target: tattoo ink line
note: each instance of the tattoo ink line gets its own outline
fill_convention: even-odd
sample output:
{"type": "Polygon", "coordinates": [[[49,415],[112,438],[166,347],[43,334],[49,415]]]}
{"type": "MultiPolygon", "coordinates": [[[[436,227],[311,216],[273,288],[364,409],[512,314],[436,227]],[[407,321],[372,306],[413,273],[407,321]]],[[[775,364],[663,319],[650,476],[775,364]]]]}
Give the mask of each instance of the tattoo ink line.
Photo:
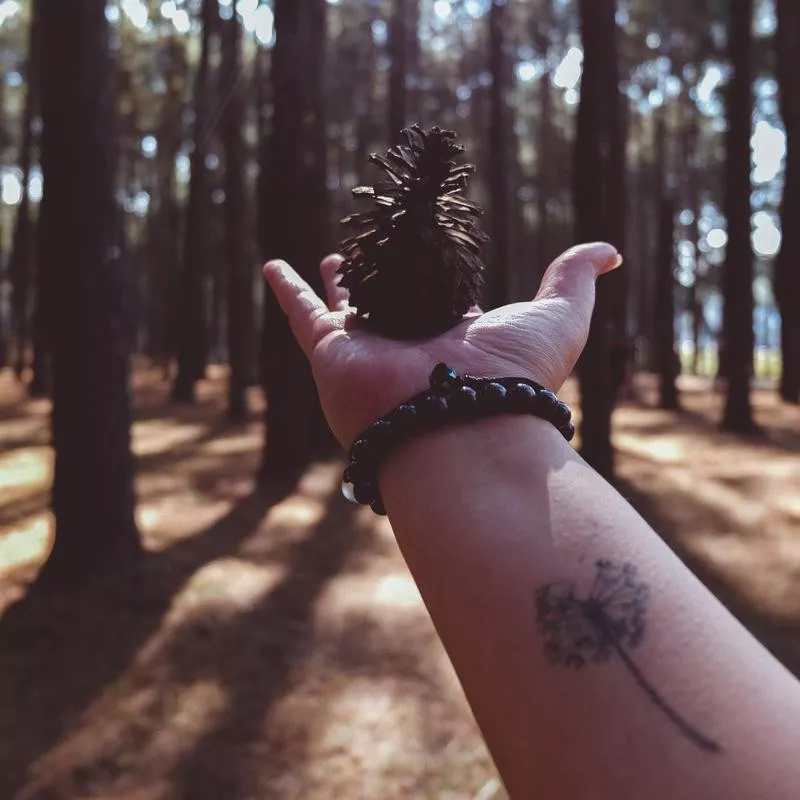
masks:
{"type": "Polygon", "coordinates": [[[616,654],[627,670],[657,708],[676,726],[683,736],[704,752],[721,753],[720,745],[697,730],[670,706],[643,674],[629,653],[641,643],[644,633],[646,604],[649,593],[647,585],[636,581],[636,569],[630,564],[617,565],[605,559],[596,563],[597,572],[588,597],[584,600],[576,596],[574,585],[558,582],[546,585],[536,592],[537,621],[545,640],[545,655],[551,663],[578,670],[591,663],[606,663],[616,654]]]}

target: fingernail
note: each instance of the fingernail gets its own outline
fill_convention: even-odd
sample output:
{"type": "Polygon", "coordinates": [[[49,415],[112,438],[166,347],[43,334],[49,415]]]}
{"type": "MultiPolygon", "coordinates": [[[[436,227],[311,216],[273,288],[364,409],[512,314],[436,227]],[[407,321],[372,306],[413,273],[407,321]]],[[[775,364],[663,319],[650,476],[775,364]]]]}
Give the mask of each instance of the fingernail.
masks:
{"type": "Polygon", "coordinates": [[[615,270],[622,266],[624,262],[624,257],[618,252],[611,263],[611,266],[609,267],[609,271],[615,270]]]}
{"type": "Polygon", "coordinates": [[[271,260],[266,263],[263,267],[262,272],[265,278],[269,278],[270,274],[275,275],[280,274],[282,265],[282,262],[278,260],[271,260]]]}

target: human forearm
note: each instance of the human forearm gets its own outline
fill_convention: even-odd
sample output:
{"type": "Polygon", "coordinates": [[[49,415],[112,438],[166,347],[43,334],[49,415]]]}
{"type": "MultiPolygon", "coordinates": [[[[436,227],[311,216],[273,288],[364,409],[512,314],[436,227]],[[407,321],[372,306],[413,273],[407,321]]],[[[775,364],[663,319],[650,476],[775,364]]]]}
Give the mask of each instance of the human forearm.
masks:
{"type": "Polygon", "coordinates": [[[409,444],[390,459],[381,475],[381,490],[397,538],[461,680],[512,798],[729,797],[794,797],[791,753],[800,734],[792,722],[800,716],[796,682],[728,614],[619,495],[583,463],[547,424],[531,418],[509,417],[442,431],[409,444]],[[647,584],[641,645],[605,632],[584,615],[601,559],[618,569],[629,563],[636,571],[636,584],[647,584]],[[573,584],[578,619],[609,652],[605,663],[592,663],[599,642],[576,653],[586,662],[580,670],[554,665],[544,656],[546,636],[537,621],[535,594],[558,582],[573,584]]]}

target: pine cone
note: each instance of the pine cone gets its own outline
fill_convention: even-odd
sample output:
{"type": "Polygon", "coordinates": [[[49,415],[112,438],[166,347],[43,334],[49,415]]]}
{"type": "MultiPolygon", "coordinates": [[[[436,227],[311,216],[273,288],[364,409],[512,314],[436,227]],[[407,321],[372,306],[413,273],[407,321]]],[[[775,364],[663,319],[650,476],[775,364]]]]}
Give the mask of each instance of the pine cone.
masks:
{"type": "Polygon", "coordinates": [[[340,269],[340,284],[350,292],[350,301],[366,324],[377,333],[396,339],[430,338],[454,326],[478,301],[483,282],[484,265],[480,256],[482,244],[489,239],[475,227],[482,210],[461,196],[475,167],[469,164],[457,165],[454,159],[465,150],[455,143],[456,134],[435,127],[427,132],[414,125],[402,132],[406,144],[390,149],[385,156],[373,154],[369,159],[384,171],[388,179],[377,183],[374,187],[359,187],[353,190],[354,197],[372,199],[376,207],[368,212],[351,215],[341,222],[356,234],[341,244],[345,260],[340,269]]]}

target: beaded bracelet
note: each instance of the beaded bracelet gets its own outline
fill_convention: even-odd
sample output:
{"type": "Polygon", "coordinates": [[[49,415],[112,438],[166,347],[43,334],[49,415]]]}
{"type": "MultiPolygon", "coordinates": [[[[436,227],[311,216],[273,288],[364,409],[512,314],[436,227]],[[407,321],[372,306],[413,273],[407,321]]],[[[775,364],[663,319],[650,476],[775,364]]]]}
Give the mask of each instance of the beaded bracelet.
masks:
{"type": "Polygon", "coordinates": [[[356,439],[349,452],[349,463],[343,474],[342,493],[351,502],[370,506],[376,514],[386,515],[378,485],[378,472],[381,464],[391,452],[417,434],[442,428],[447,425],[503,414],[530,414],[552,423],[567,440],[571,441],[575,432],[570,407],[544,386],[525,378],[481,378],[459,375],[445,364],[439,363],[430,374],[430,388],[416,395],[370,426],[356,439]]]}

